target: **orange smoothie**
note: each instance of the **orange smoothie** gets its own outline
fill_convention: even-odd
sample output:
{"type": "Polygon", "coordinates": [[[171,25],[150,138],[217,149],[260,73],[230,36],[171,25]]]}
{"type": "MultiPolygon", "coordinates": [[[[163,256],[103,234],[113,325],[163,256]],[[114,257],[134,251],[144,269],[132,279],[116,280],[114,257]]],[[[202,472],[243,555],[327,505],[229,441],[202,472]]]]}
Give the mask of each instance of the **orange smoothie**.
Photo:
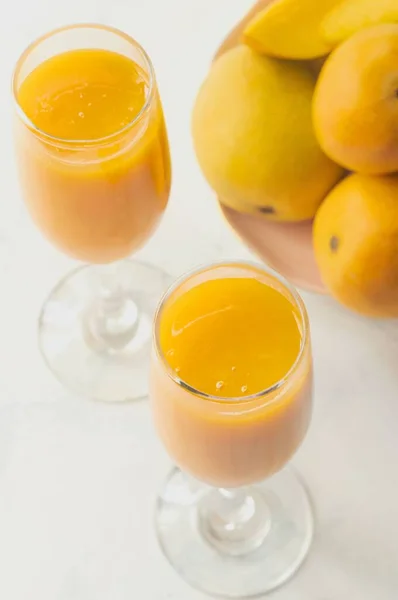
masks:
{"type": "Polygon", "coordinates": [[[143,244],[153,231],[166,206],[170,189],[170,167],[167,135],[160,101],[151,69],[145,69],[131,58],[110,50],[100,49],[74,49],[53,56],[37,65],[23,78],[17,74],[15,95],[21,113],[17,123],[17,155],[25,200],[34,219],[43,231],[60,249],[81,260],[97,263],[105,263],[126,257],[143,244]]]}
{"type": "Polygon", "coordinates": [[[300,444],[308,428],[312,405],[312,382],[311,353],[305,313],[292,293],[275,277],[249,265],[232,264],[215,266],[192,276],[175,289],[165,301],[158,316],[156,332],[157,348],[154,352],[151,383],[151,396],[157,428],[168,451],[180,467],[202,481],[218,487],[236,487],[262,480],[276,472],[289,460],[300,444]]]}

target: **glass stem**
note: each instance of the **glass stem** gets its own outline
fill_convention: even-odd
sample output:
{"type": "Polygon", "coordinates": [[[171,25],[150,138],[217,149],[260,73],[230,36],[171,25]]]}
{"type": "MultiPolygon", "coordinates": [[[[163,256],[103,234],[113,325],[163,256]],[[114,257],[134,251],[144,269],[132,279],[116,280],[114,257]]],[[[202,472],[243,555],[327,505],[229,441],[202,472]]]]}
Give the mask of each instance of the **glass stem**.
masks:
{"type": "Polygon", "coordinates": [[[255,489],[245,488],[229,489],[219,488],[208,493],[199,508],[199,526],[202,534],[207,542],[223,553],[233,556],[239,556],[252,552],[262,544],[271,527],[270,511],[264,499],[255,489]]]}
{"type": "Polygon", "coordinates": [[[125,348],[130,343],[137,331],[139,323],[139,311],[135,301],[123,290],[123,282],[120,276],[119,263],[100,267],[100,287],[98,297],[94,299],[85,315],[83,324],[84,334],[87,342],[98,351],[117,351],[125,348]]]}

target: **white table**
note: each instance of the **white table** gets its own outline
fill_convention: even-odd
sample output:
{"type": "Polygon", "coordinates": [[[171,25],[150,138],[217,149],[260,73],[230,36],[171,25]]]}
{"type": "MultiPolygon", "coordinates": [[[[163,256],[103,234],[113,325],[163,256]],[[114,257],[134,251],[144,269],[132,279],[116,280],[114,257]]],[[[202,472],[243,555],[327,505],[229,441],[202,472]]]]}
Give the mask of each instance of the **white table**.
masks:
{"type": "MultiPolygon", "coordinates": [[[[250,256],[222,221],[213,198],[196,165],[190,142],[189,122],[192,103],[213,51],[224,34],[249,5],[246,0],[71,0],[15,0],[3,6],[0,22],[1,183],[0,208],[0,599],[9,600],[197,600],[203,597],[181,582],[163,558],[157,546],[152,526],[152,509],[156,491],[170,464],[153,432],[147,402],[125,406],[106,406],[71,396],[56,383],[41,361],[36,344],[36,318],[42,301],[52,286],[73,264],[46,243],[30,223],[20,199],[12,156],[9,80],[17,55],[32,38],[55,26],[75,21],[101,21],[123,28],[142,42],[155,62],[169,126],[174,164],[174,185],[171,203],[160,229],[141,254],[147,260],[155,261],[176,275],[199,263],[222,258],[242,258],[250,256]]],[[[316,371],[316,409],[311,431],[295,462],[311,488],[317,512],[317,534],[310,557],[296,578],[272,596],[276,600],[397,600],[398,589],[398,323],[365,321],[342,310],[330,299],[303,294],[311,317],[316,371]]]]}

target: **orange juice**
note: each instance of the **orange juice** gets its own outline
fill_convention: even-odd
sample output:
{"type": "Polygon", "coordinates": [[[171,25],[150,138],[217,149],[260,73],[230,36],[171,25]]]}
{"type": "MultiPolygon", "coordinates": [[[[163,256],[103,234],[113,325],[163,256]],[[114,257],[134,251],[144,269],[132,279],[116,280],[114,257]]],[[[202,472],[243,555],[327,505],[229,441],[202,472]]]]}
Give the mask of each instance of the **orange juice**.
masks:
{"type": "Polygon", "coordinates": [[[16,99],[23,116],[17,123],[17,153],[24,196],[33,217],[48,237],[64,251],[79,259],[96,263],[105,263],[125,257],[144,243],[154,229],[167,203],[170,187],[170,168],[168,144],[163,114],[152,70],[144,67],[130,57],[110,50],[84,48],[71,50],[57,54],[40,63],[24,77],[16,77],[16,99]]]}
{"type": "Polygon", "coordinates": [[[306,432],[310,420],[312,376],[310,347],[301,305],[287,288],[275,277],[255,267],[234,264],[217,266],[193,276],[175,289],[165,301],[158,316],[156,339],[158,346],[153,358],[151,392],[156,423],[165,446],[180,467],[199,479],[216,486],[233,487],[259,481],[279,470],[289,459],[300,444],[306,432]]]}

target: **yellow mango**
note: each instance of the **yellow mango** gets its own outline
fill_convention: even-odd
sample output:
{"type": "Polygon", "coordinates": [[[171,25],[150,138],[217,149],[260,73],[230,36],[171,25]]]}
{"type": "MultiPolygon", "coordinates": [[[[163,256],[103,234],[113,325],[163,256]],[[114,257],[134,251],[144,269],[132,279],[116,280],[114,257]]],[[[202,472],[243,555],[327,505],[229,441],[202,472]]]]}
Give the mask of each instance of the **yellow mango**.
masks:
{"type": "Polygon", "coordinates": [[[386,23],[398,23],[398,4],[397,0],[346,0],[338,5],[328,14],[325,17],[321,24],[321,34],[326,44],[334,48],[358,31],[367,27],[374,25],[386,23]]]}
{"type": "Polygon", "coordinates": [[[316,86],[313,103],[314,125],[318,140],[325,153],[333,160],[350,170],[368,174],[385,174],[398,171],[398,81],[397,68],[398,46],[398,23],[375,26],[359,31],[332,52],[322,69],[316,86]]]}
{"type": "Polygon", "coordinates": [[[324,284],[335,298],[345,306],[360,314],[376,317],[398,317],[398,175],[376,177],[354,174],[347,177],[332,190],[318,210],[314,223],[313,231],[315,255],[324,284]]]}
{"type": "Polygon", "coordinates": [[[320,26],[325,17],[341,0],[275,0],[255,16],[247,25],[243,34],[243,39],[246,44],[261,54],[287,59],[311,59],[327,55],[331,48],[321,33],[320,26]]]}
{"type": "Polygon", "coordinates": [[[308,68],[300,63],[278,60],[261,56],[244,45],[229,50],[214,63],[207,78],[200,89],[193,112],[192,128],[195,151],[202,170],[206,178],[223,202],[241,212],[261,214],[268,218],[280,221],[300,221],[312,218],[324,197],[342,175],[342,169],[325,156],[318,144],[314,134],[311,113],[314,79],[308,68]]]}

